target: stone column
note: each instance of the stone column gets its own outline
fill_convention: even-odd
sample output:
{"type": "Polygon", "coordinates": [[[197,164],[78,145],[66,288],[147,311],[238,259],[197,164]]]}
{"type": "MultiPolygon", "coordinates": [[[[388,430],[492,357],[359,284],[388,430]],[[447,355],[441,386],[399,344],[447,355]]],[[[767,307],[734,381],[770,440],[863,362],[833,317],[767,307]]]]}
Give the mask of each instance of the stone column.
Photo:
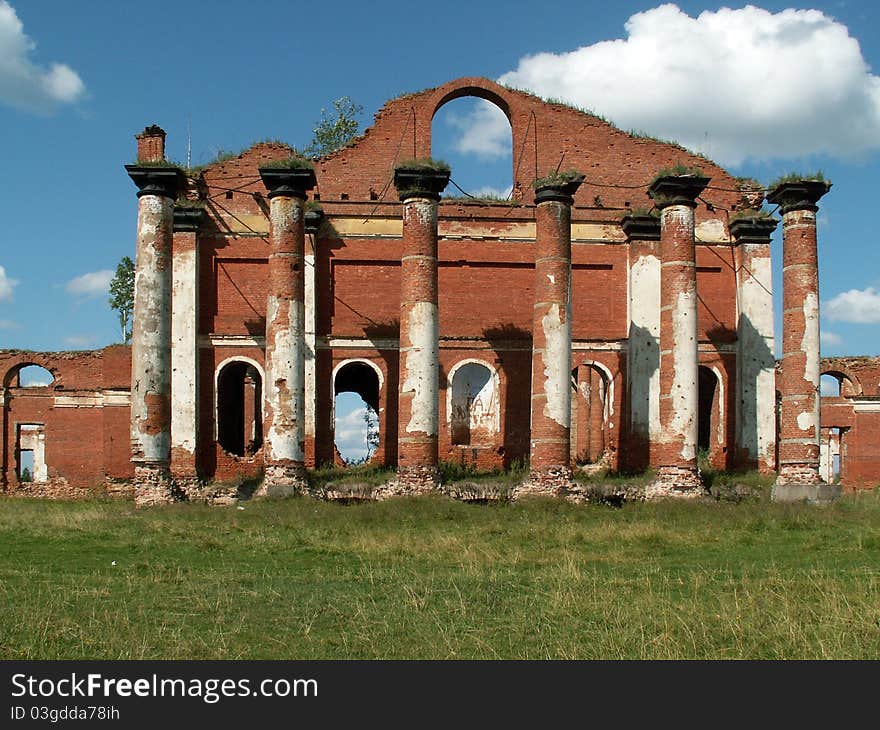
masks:
{"type": "Polygon", "coordinates": [[[265,496],[278,496],[301,492],[307,486],[305,466],[305,371],[304,308],[304,203],[307,191],[315,186],[315,172],[309,168],[292,169],[260,167],[261,178],[269,191],[270,213],[269,290],[267,296],[265,361],[265,411],[263,420],[265,472],[264,482],[257,494],[265,496]]]}
{"type": "Polygon", "coordinates": [[[629,305],[630,323],[627,356],[627,366],[630,412],[630,432],[628,453],[625,458],[627,467],[636,470],[646,468],[651,462],[651,448],[660,435],[659,399],[660,395],[659,375],[660,305],[660,286],[661,272],[659,251],[661,232],[660,217],[648,214],[627,214],[621,224],[629,245],[629,305]]]}
{"type": "Polygon", "coordinates": [[[771,236],[777,225],[776,219],[760,215],[746,215],[730,220],[730,231],[737,249],[737,288],[738,310],[737,347],[737,420],[738,462],[766,473],[775,470],[775,452],[776,432],[774,329],[770,242],[771,236]]]}
{"type": "Polygon", "coordinates": [[[536,209],[535,280],[532,332],[533,340],[531,386],[530,466],[528,479],[519,491],[523,493],[559,496],[567,490],[571,483],[570,438],[571,397],[571,209],[574,194],[583,180],[583,175],[568,181],[537,183],[535,199],[536,209]]]}
{"type": "Polygon", "coordinates": [[[304,316],[305,362],[304,366],[305,380],[305,438],[307,462],[317,466],[316,429],[317,391],[316,370],[316,336],[317,326],[316,287],[316,257],[317,235],[324,217],[323,210],[317,208],[305,211],[305,232],[307,236],[304,253],[304,295],[305,299],[304,316]]]}
{"type": "Polygon", "coordinates": [[[421,493],[436,488],[438,481],[437,469],[439,414],[439,335],[437,245],[437,207],[440,195],[448,183],[449,170],[417,166],[402,166],[395,169],[394,182],[403,203],[403,235],[401,265],[398,420],[398,490],[403,493],[421,493]]]}
{"type": "Polygon", "coordinates": [[[171,262],[173,202],[187,182],[180,168],[156,164],[163,162],[164,148],[164,132],[157,127],[149,127],[138,137],[139,163],[149,162],[153,165],[126,165],[127,172],[138,188],[138,219],[132,335],[131,441],[136,505],[143,506],[173,501],[174,497],[169,469],[171,432],[171,262]]]}
{"type": "Polygon", "coordinates": [[[811,180],[798,180],[777,185],[768,195],[769,202],[780,206],[783,222],[783,314],[782,355],[778,384],[782,396],[780,417],[778,478],[772,492],[773,501],[827,501],[839,494],[839,488],[824,484],[819,473],[820,413],[820,391],[819,294],[816,225],[817,201],[830,189],[830,183],[811,180]]]}
{"type": "Polygon", "coordinates": [[[696,270],[694,232],[694,211],[697,197],[708,183],[708,178],[692,175],[658,177],[647,191],[661,211],[660,353],[660,432],[657,439],[655,462],[657,470],[656,480],[646,489],[646,497],[696,497],[704,493],[697,463],[698,413],[698,344],[696,270]]]}
{"type": "Polygon", "coordinates": [[[172,274],[171,373],[171,471],[175,485],[192,498],[199,482],[197,464],[199,399],[198,394],[198,287],[199,276],[198,231],[204,217],[204,209],[188,202],[184,205],[176,205],[173,212],[172,274]]]}

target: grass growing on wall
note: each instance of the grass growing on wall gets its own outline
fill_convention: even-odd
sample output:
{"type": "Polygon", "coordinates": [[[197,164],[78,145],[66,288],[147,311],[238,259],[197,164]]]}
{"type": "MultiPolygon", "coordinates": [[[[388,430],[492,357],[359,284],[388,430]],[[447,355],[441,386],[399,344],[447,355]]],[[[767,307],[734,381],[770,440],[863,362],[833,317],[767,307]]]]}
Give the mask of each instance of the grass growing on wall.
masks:
{"type": "Polygon", "coordinates": [[[346,506],[303,498],[244,502],[243,509],[185,505],[139,510],[120,502],[59,503],[6,499],[0,513],[0,659],[107,658],[877,658],[880,649],[880,492],[846,497],[829,508],[766,503],[636,503],[617,508],[538,500],[475,507],[441,498],[405,499],[346,506]]]}

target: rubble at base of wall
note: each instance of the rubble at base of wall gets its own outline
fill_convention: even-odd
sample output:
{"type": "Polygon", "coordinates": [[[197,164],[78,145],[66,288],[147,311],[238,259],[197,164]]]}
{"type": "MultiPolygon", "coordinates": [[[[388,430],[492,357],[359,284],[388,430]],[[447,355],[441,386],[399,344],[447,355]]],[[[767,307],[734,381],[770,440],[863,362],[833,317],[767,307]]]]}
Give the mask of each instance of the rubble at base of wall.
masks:
{"type": "Polygon", "coordinates": [[[435,492],[439,485],[439,473],[436,466],[411,466],[398,468],[396,478],[385,485],[387,496],[403,495],[401,496],[428,494],[435,492]]]}
{"type": "Polygon", "coordinates": [[[108,479],[104,482],[89,486],[83,486],[71,485],[65,477],[53,477],[46,481],[38,482],[24,482],[7,492],[6,496],[12,497],[33,498],[64,501],[74,501],[105,498],[129,500],[134,498],[134,487],[130,481],[124,480],[108,479]]]}
{"type": "Polygon", "coordinates": [[[136,507],[145,507],[172,503],[179,500],[181,496],[175,490],[170,473],[166,467],[150,465],[136,465],[134,479],[134,498],[136,507]]]}
{"type": "Polygon", "coordinates": [[[659,466],[654,481],[645,487],[645,498],[649,500],[670,498],[677,499],[695,499],[708,496],[699,471],[696,467],[673,466],[659,466]]]}
{"type": "Polygon", "coordinates": [[[513,491],[513,499],[525,496],[539,496],[562,497],[572,492],[574,486],[571,469],[567,466],[562,466],[543,469],[532,469],[526,480],[513,491]]]}
{"type": "Polygon", "coordinates": [[[306,494],[308,490],[308,484],[306,468],[301,464],[295,463],[286,465],[272,464],[266,466],[263,482],[252,495],[257,498],[262,497],[276,498],[306,494]]]}
{"type": "Polygon", "coordinates": [[[784,464],[780,466],[776,484],[782,486],[790,484],[797,485],[818,485],[824,483],[819,473],[819,469],[817,464],[805,464],[784,464]]]}

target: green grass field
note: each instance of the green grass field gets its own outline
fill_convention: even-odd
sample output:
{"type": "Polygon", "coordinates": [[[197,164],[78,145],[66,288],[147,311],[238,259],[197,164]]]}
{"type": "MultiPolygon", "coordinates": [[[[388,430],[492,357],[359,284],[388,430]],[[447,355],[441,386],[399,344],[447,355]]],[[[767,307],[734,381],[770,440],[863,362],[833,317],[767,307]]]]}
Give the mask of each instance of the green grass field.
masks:
{"type": "Polygon", "coordinates": [[[877,658],[880,654],[880,492],[845,497],[831,508],[749,502],[625,504],[622,508],[537,500],[489,505],[464,504],[441,498],[343,505],[305,498],[244,502],[243,509],[187,505],[138,510],[128,503],[105,501],[62,503],[7,499],[0,502],[0,659],[100,658],[115,659],[180,658],[769,658],[877,658]]]}

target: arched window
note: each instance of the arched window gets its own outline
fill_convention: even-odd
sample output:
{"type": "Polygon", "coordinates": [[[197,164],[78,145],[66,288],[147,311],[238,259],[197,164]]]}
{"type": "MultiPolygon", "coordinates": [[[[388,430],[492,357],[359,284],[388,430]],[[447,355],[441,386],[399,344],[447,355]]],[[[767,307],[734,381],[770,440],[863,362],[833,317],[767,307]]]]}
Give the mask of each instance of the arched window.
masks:
{"type": "Polygon", "coordinates": [[[9,383],[10,387],[46,387],[51,385],[55,379],[51,372],[45,368],[35,364],[28,364],[20,367],[11,374],[11,379],[9,383]]]}
{"type": "MultiPolygon", "coordinates": [[[[495,198],[506,199],[510,196],[513,184],[512,133],[510,123],[504,111],[492,102],[472,96],[463,96],[451,100],[439,107],[435,114],[432,125],[432,156],[447,161],[454,172],[454,182],[469,194],[478,198],[495,198]]],[[[451,184],[444,193],[448,197],[462,196],[461,192],[451,184]]]]}
{"type": "Polygon", "coordinates": [[[597,464],[603,459],[610,445],[609,421],[610,409],[610,378],[604,370],[593,363],[583,363],[572,371],[571,428],[571,458],[574,464],[597,464]]]}
{"type": "Polygon", "coordinates": [[[334,376],[334,442],[339,455],[346,464],[359,464],[368,462],[378,450],[380,439],[379,414],[379,403],[381,384],[381,371],[367,361],[354,360],[344,363],[338,367],[334,376]]]}
{"type": "Polygon", "coordinates": [[[822,397],[839,397],[841,394],[841,378],[831,373],[823,373],[820,378],[820,392],[822,397]]]}
{"type": "Polygon", "coordinates": [[[234,360],[223,365],[217,375],[217,401],[216,408],[217,442],[226,452],[238,456],[249,456],[255,454],[263,444],[262,421],[262,377],[256,366],[248,361],[234,360]]]}
{"type": "Polygon", "coordinates": [[[451,385],[449,389],[448,404],[452,445],[473,445],[483,443],[492,443],[499,430],[498,384],[495,372],[485,364],[477,361],[466,361],[455,366],[451,371],[449,377],[451,385]]]}

